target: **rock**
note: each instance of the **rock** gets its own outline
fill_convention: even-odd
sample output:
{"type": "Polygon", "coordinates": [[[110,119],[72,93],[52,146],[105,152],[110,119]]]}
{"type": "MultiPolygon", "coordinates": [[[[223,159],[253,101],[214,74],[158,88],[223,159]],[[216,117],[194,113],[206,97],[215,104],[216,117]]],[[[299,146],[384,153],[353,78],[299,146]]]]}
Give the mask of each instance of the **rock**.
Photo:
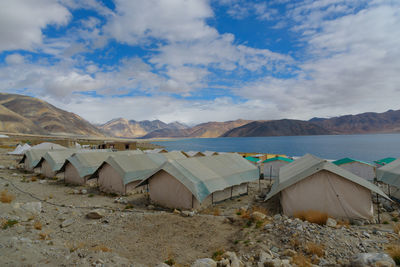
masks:
{"type": "Polygon", "coordinates": [[[5,166],[1,165],[0,164],[0,169],[5,169],[5,166]]]}
{"type": "Polygon", "coordinates": [[[390,212],[394,211],[394,210],[390,203],[385,202],[383,203],[383,207],[386,211],[390,212]]]}
{"type": "Polygon", "coordinates": [[[150,210],[154,210],[155,208],[155,206],[153,205],[149,205],[146,207],[150,210]]]}
{"type": "Polygon", "coordinates": [[[181,214],[182,216],[187,217],[193,217],[195,215],[194,211],[182,211],[181,214]]]}
{"type": "Polygon", "coordinates": [[[263,263],[268,260],[273,258],[273,257],[272,253],[268,250],[269,251],[261,251],[259,254],[259,262],[263,263]]]}
{"type": "Polygon", "coordinates": [[[43,184],[47,183],[47,180],[39,180],[39,184],[43,184]]]}
{"type": "Polygon", "coordinates": [[[220,260],[217,264],[218,266],[225,267],[230,266],[230,262],[229,259],[224,259],[220,260]]]}
{"type": "Polygon", "coordinates": [[[286,249],[282,254],[283,256],[287,256],[292,257],[296,255],[297,253],[297,252],[291,249],[286,249]]]}
{"type": "Polygon", "coordinates": [[[392,258],[387,254],[383,253],[361,253],[354,255],[354,256],[351,261],[351,266],[355,267],[374,266],[386,266],[395,267],[396,265],[392,258]],[[384,265],[378,265],[378,263],[381,264],[386,264],[384,265]]]}
{"type": "Polygon", "coordinates": [[[276,216],[275,214],[273,218],[275,221],[283,219],[281,218],[283,217],[279,214],[276,214],[276,216]]]}
{"type": "Polygon", "coordinates": [[[71,225],[75,222],[73,219],[67,219],[63,221],[60,226],[62,227],[60,228],[65,228],[71,225]]]}
{"type": "Polygon", "coordinates": [[[173,213],[178,215],[182,212],[178,211],[180,210],[174,209],[173,213]]]}
{"type": "Polygon", "coordinates": [[[326,225],[330,227],[336,227],[337,223],[335,219],[331,218],[328,218],[326,222],[326,225]]]}
{"type": "MultiPolygon", "coordinates": [[[[33,215],[37,215],[41,213],[42,209],[42,203],[40,202],[29,202],[25,203],[14,203],[13,208],[20,211],[23,211],[29,214],[33,215]]],[[[17,213],[19,213],[18,211],[17,213]]]]}
{"type": "Polygon", "coordinates": [[[79,194],[79,190],[75,190],[77,189],[73,190],[73,194],[79,194]]]}
{"type": "Polygon", "coordinates": [[[159,264],[155,266],[157,267],[170,267],[168,264],[164,263],[159,263],[159,264]]]}
{"type": "Polygon", "coordinates": [[[96,209],[91,211],[86,215],[87,218],[92,219],[99,219],[103,217],[104,217],[104,210],[100,209],[96,209]]]}
{"type": "Polygon", "coordinates": [[[229,251],[225,252],[222,256],[225,258],[228,258],[230,261],[230,266],[233,267],[244,267],[244,265],[238,258],[234,252],[230,252],[229,251]]]}
{"type": "Polygon", "coordinates": [[[18,176],[18,174],[17,173],[13,173],[12,176],[18,176]]]}
{"type": "Polygon", "coordinates": [[[390,215],[395,218],[399,217],[399,211],[395,210],[391,212],[390,215]]]}
{"type": "Polygon", "coordinates": [[[261,221],[265,219],[266,217],[266,215],[260,212],[256,211],[252,213],[251,216],[254,220],[259,221],[261,221]]]}
{"type": "Polygon", "coordinates": [[[217,265],[217,263],[213,260],[209,258],[202,258],[204,259],[199,259],[194,262],[191,266],[192,267],[216,267],[217,265]]]}
{"type": "Polygon", "coordinates": [[[81,194],[87,194],[87,190],[86,189],[82,189],[81,192],[81,194]]]}
{"type": "Polygon", "coordinates": [[[9,166],[9,168],[8,166],[9,170],[13,170],[17,169],[13,166],[9,166]]]}
{"type": "Polygon", "coordinates": [[[282,265],[282,261],[279,259],[269,259],[271,260],[267,260],[265,263],[264,261],[264,266],[273,267],[281,267],[282,265]]]}
{"type": "Polygon", "coordinates": [[[370,235],[365,231],[363,231],[362,234],[364,237],[369,238],[370,238],[370,235]]]}

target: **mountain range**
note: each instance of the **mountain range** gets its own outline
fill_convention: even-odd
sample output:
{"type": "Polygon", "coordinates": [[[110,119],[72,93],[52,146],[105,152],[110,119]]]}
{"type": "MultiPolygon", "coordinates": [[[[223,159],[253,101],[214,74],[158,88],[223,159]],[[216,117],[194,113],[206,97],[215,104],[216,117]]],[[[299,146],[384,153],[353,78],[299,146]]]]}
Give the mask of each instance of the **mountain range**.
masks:
{"type": "Polygon", "coordinates": [[[275,136],[310,135],[345,134],[390,133],[400,133],[400,110],[391,110],[381,113],[370,112],[354,115],[348,115],[329,118],[313,118],[307,121],[286,119],[276,120],[260,120],[254,121],[241,119],[223,122],[209,122],[196,125],[191,127],[179,122],[165,123],[159,120],[148,121],[150,120],[139,121],[117,118],[100,125],[93,125],[76,114],[62,110],[42,100],[28,96],[0,93],[0,132],[60,135],[94,136],[101,137],[109,136],[125,138],[150,138],[189,137],[193,138],[234,137],[275,136]]]}

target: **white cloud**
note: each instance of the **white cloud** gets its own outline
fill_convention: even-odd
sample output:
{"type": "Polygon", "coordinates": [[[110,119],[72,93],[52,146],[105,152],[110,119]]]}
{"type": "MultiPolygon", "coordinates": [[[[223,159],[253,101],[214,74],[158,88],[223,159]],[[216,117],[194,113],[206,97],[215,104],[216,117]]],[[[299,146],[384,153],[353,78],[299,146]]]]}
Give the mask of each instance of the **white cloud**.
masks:
{"type": "Polygon", "coordinates": [[[6,55],[5,62],[9,65],[16,65],[21,64],[25,62],[25,57],[17,53],[14,54],[11,54],[7,56],[6,55]]]}
{"type": "Polygon", "coordinates": [[[49,25],[55,25],[57,26],[66,25],[71,17],[70,13],[66,8],[54,1],[48,0],[37,0],[33,1],[27,0],[14,0],[12,1],[0,1],[0,52],[6,50],[14,50],[18,49],[33,50],[37,46],[41,44],[43,39],[42,30],[49,25]]]}

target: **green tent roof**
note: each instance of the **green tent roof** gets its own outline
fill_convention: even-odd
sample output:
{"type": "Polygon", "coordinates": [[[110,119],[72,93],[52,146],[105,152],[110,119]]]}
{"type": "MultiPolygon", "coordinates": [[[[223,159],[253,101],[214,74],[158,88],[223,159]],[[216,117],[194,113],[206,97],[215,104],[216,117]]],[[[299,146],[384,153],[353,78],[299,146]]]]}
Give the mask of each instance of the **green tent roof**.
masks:
{"type": "Polygon", "coordinates": [[[343,158],[332,162],[334,164],[339,165],[355,162],[357,162],[368,165],[373,166],[372,164],[359,160],[354,159],[346,157],[347,158],[343,158]]]}
{"type": "Polygon", "coordinates": [[[376,161],[374,161],[375,163],[381,165],[385,165],[390,163],[396,160],[396,158],[391,157],[387,157],[376,161]]]}
{"type": "MultiPolygon", "coordinates": [[[[216,191],[222,190],[229,187],[247,182],[254,181],[259,178],[259,169],[239,155],[230,153],[229,154],[218,155],[206,157],[198,157],[190,158],[168,161],[156,171],[153,174],[161,170],[165,171],[176,178],[180,182],[187,187],[198,201],[202,202],[207,196],[216,191]]],[[[139,185],[144,183],[153,175],[150,175],[147,179],[142,181],[139,185]]]]}
{"type": "Polygon", "coordinates": [[[130,154],[143,154],[143,152],[139,150],[131,150],[114,152],[107,150],[102,151],[94,150],[96,151],[85,153],[76,153],[74,154],[66,160],[63,166],[60,170],[60,172],[63,172],[67,164],[70,163],[75,167],[80,177],[82,178],[89,175],[92,175],[97,169],[109,156],[117,154],[129,155],[130,154]]]}
{"type": "Polygon", "coordinates": [[[394,161],[379,168],[378,167],[376,173],[377,175],[377,180],[396,187],[400,189],[400,159],[398,159],[394,161]]]}
{"type": "MultiPolygon", "coordinates": [[[[19,163],[24,163],[27,159],[29,163],[28,169],[32,169],[36,168],[39,163],[41,159],[46,153],[50,151],[49,149],[29,149],[31,150],[26,151],[23,157],[19,163]]],[[[50,150],[53,151],[58,151],[56,150],[50,150]]]]}
{"type": "Polygon", "coordinates": [[[248,156],[244,158],[246,159],[246,160],[257,163],[258,162],[261,160],[258,158],[253,157],[249,156],[248,156]]]}
{"type": "Polygon", "coordinates": [[[279,157],[275,157],[273,158],[267,159],[262,163],[266,163],[274,161],[282,161],[289,162],[293,162],[293,159],[288,158],[284,157],[283,157],[277,156],[279,157]]]}
{"type": "Polygon", "coordinates": [[[66,149],[64,150],[52,151],[48,151],[41,159],[37,166],[41,166],[42,163],[46,160],[50,166],[53,172],[59,171],[63,165],[67,158],[68,158],[73,154],[77,152],[79,152],[79,150],[75,149],[66,149]]]}
{"type": "Polygon", "coordinates": [[[267,200],[283,190],[297,183],[313,174],[318,172],[322,170],[327,170],[364,187],[388,199],[389,199],[386,195],[382,190],[372,183],[342,168],[323,159],[321,159],[307,153],[306,155],[287,165],[281,168],[277,180],[273,185],[269,194],[267,195],[265,200],[267,200]]]}

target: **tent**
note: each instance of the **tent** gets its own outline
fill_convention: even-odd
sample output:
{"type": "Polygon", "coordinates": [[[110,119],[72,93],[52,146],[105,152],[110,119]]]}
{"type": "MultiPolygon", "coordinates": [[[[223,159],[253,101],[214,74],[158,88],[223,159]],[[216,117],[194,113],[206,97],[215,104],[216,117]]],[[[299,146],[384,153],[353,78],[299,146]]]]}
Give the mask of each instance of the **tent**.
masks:
{"type": "Polygon", "coordinates": [[[373,181],[375,179],[376,175],[376,167],[373,165],[369,163],[362,161],[346,157],[332,162],[332,163],[337,165],[369,181],[373,181]]]}
{"type": "Polygon", "coordinates": [[[182,153],[186,155],[186,157],[201,157],[205,156],[205,154],[199,151],[187,151],[189,152],[184,152],[182,153]]]}
{"type": "Polygon", "coordinates": [[[2,134],[0,134],[0,138],[9,138],[9,136],[2,134]]]}
{"type": "Polygon", "coordinates": [[[133,154],[142,154],[141,150],[129,150],[125,151],[113,152],[107,149],[105,150],[92,150],[91,152],[83,153],[74,153],[71,157],[67,158],[63,165],[58,172],[64,172],[64,182],[72,184],[85,184],[90,176],[94,173],[97,169],[109,156],[117,153],[126,155],[133,154]]]}
{"type": "Polygon", "coordinates": [[[148,184],[150,198],[154,202],[160,205],[171,208],[192,209],[196,209],[205,207],[214,203],[247,193],[247,186],[248,182],[255,181],[259,179],[259,169],[237,154],[226,154],[206,157],[197,157],[167,161],[152,175],[141,182],[138,186],[148,184]]]}
{"type": "Polygon", "coordinates": [[[108,157],[90,178],[94,178],[98,177],[98,184],[101,191],[123,195],[124,195],[130,192],[140,191],[144,188],[135,189],[136,185],[146,178],[161,166],[165,162],[170,159],[186,158],[182,153],[178,152],[179,153],[158,153],[123,155],[119,154],[108,157]]]}
{"type": "Polygon", "coordinates": [[[293,162],[293,160],[289,158],[283,157],[277,156],[279,157],[270,158],[262,162],[263,164],[263,170],[264,178],[267,179],[267,178],[272,179],[276,179],[278,176],[280,168],[292,162],[293,162]]]}
{"type": "Polygon", "coordinates": [[[30,149],[32,147],[29,144],[25,143],[22,147],[19,143],[15,150],[7,153],[7,154],[14,155],[23,155],[26,151],[30,149]]]}
{"type": "Polygon", "coordinates": [[[210,156],[219,155],[219,153],[214,151],[203,151],[205,152],[201,152],[206,156],[210,156]]]}
{"type": "Polygon", "coordinates": [[[55,177],[63,165],[67,158],[68,158],[73,154],[78,152],[80,150],[74,149],[65,149],[63,150],[51,150],[46,153],[45,154],[40,160],[36,167],[41,169],[40,170],[41,174],[49,178],[55,177]]]}
{"type": "Polygon", "coordinates": [[[168,151],[164,149],[160,148],[156,149],[146,150],[143,152],[148,153],[167,153],[168,151]]]}
{"type": "Polygon", "coordinates": [[[40,172],[40,168],[37,168],[37,166],[42,157],[50,150],[47,149],[31,149],[27,151],[26,151],[23,157],[19,163],[23,163],[24,165],[25,170],[30,171],[35,171],[33,172],[38,173],[40,172]]]}
{"type": "Polygon", "coordinates": [[[393,197],[399,200],[400,200],[400,159],[398,159],[386,165],[377,169],[376,172],[377,176],[377,180],[393,187],[389,189],[389,194],[393,197]]]}
{"type": "Polygon", "coordinates": [[[261,161],[259,160],[261,159],[257,158],[251,156],[247,156],[246,158],[245,156],[245,159],[253,163],[253,164],[257,164],[257,163],[261,161]]]}
{"type": "Polygon", "coordinates": [[[396,158],[391,157],[387,157],[376,161],[373,162],[375,163],[379,166],[377,167],[383,166],[392,162],[396,160],[396,158]]]}
{"type": "Polygon", "coordinates": [[[277,181],[273,185],[270,192],[265,199],[267,200],[280,193],[280,200],[284,215],[293,216],[301,212],[314,211],[318,211],[333,217],[338,218],[371,219],[373,216],[372,191],[386,198],[389,198],[377,186],[356,175],[325,160],[321,159],[309,154],[307,154],[299,159],[281,168],[279,174],[277,181]]]}
{"type": "Polygon", "coordinates": [[[37,145],[31,147],[31,149],[46,150],[54,150],[67,149],[67,148],[58,144],[48,142],[44,142],[37,145]]]}

